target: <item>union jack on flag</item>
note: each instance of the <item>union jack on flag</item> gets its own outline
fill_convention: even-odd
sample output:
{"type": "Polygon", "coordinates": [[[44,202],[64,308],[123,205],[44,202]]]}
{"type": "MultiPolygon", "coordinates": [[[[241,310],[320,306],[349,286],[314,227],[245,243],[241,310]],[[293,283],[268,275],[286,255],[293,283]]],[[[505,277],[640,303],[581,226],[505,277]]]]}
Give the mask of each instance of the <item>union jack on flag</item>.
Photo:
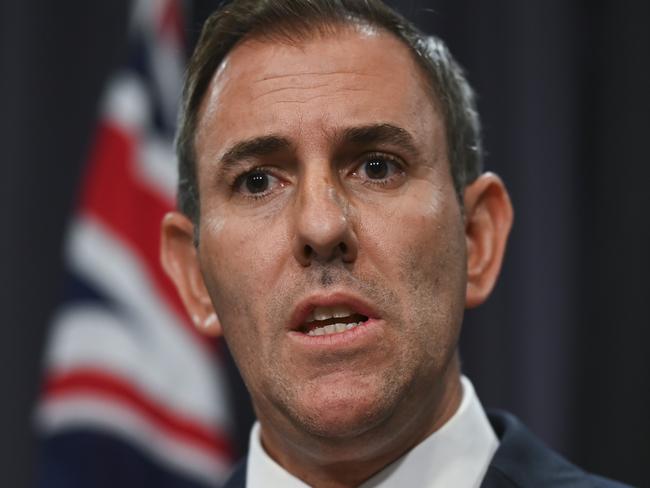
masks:
{"type": "Polygon", "coordinates": [[[132,6],[127,63],[108,81],[101,107],[100,117],[75,213],[68,232],[65,258],[68,274],[64,300],[53,319],[45,362],[44,386],[37,412],[38,433],[43,437],[39,470],[39,487],[218,487],[228,473],[232,458],[228,437],[230,422],[225,373],[215,344],[197,332],[186,316],[175,289],[162,270],[158,259],[161,218],[173,208],[177,180],[173,138],[184,65],[183,27],[178,0],[136,0],[132,6]]]}

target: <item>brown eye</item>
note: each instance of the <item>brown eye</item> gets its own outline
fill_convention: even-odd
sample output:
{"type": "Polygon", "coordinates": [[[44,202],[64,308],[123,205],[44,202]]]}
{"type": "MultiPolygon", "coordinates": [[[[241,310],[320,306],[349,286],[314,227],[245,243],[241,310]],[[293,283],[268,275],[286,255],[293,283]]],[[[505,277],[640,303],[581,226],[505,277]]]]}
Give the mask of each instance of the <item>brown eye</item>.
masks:
{"type": "Polygon", "coordinates": [[[247,197],[260,198],[266,197],[284,185],[283,181],[274,175],[269,171],[265,169],[254,169],[254,170],[244,173],[237,177],[233,185],[233,188],[235,192],[247,197]]]}
{"type": "Polygon", "coordinates": [[[252,194],[261,193],[265,192],[269,186],[269,175],[265,173],[257,171],[257,172],[249,173],[246,177],[244,183],[247,191],[252,194]]]}
{"type": "Polygon", "coordinates": [[[385,183],[395,179],[395,178],[404,173],[402,166],[398,161],[393,158],[380,154],[371,154],[366,156],[354,172],[355,176],[369,183],[385,183]]]}
{"type": "Polygon", "coordinates": [[[389,163],[381,158],[372,158],[367,161],[363,166],[366,174],[370,179],[383,179],[387,177],[389,173],[389,163]]]}

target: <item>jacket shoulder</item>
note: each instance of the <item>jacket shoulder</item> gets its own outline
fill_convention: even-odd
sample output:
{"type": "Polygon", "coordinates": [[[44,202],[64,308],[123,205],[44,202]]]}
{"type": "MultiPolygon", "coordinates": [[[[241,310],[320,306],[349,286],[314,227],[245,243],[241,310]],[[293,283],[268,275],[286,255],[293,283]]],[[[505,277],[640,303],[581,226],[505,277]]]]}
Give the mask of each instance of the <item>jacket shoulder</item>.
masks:
{"type": "Polygon", "coordinates": [[[537,438],[515,417],[507,412],[499,411],[489,411],[488,415],[490,422],[501,442],[490,464],[481,488],[526,488],[530,487],[587,488],[630,488],[623,484],[587,473],[571,463],[546,446],[537,438]]]}

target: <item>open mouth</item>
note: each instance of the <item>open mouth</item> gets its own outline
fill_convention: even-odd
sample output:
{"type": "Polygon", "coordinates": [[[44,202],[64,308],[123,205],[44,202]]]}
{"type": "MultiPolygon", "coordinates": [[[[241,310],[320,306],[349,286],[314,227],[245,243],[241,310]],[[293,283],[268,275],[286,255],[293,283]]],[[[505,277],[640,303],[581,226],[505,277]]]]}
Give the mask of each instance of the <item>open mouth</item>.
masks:
{"type": "Polygon", "coordinates": [[[352,329],[361,325],[368,320],[367,316],[358,313],[346,306],[334,306],[330,307],[324,306],[318,306],[313,309],[300,327],[299,330],[303,333],[310,336],[329,335],[342,333],[352,329]]]}

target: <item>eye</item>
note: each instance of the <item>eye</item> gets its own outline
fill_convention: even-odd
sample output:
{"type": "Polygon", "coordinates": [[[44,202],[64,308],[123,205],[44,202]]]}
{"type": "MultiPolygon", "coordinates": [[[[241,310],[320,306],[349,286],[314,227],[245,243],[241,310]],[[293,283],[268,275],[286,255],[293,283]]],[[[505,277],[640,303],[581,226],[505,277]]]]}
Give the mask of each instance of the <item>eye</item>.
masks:
{"type": "Polygon", "coordinates": [[[236,191],[246,196],[261,197],[272,191],[277,187],[282,185],[281,181],[277,178],[264,170],[257,169],[240,175],[236,180],[233,186],[236,191]]]}
{"type": "Polygon", "coordinates": [[[353,176],[361,179],[373,184],[386,184],[395,180],[404,175],[404,171],[400,162],[394,158],[387,155],[379,154],[371,154],[364,156],[362,161],[353,172],[353,176]]]}
{"type": "Polygon", "coordinates": [[[367,176],[372,179],[382,179],[386,178],[389,174],[390,168],[388,162],[380,158],[374,158],[369,160],[363,164],[363,168],[367,176]]]}
{"type": "Polygon", "coordinates": [[[247,175],[244,180],[247,191],[251,193],[261,193],[267,190],[269,186],[269,175],[265,173],[259,172],[254,172],[247,175]]]}

